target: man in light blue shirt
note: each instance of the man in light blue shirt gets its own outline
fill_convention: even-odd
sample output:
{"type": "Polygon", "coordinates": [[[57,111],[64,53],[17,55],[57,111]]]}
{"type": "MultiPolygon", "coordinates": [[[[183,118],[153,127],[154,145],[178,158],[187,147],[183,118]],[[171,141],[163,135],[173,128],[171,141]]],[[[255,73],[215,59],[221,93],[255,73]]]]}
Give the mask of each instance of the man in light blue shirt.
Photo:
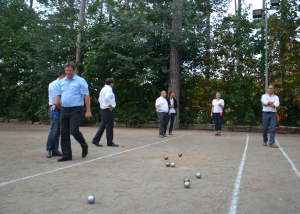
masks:
{"type": "Polygon", "coordinates": [[[59,89],[59,81],[65,77],[65,70],[61,70],[58,75],[58,78],[54,81],[49,84],[48,93],[49,91],[49,102],[48,115],[50,119],[50,124],[51,126],[46,146],[46,156],[47,158],[51,158],[51,156],[62,156],[62,154],[58,149],[59,145],[60,133],[60,127],[59,122],[61,105],[60,103],[58,104],[56,113],[53,113],[51,110],[55,96],[56,96],[59,89]]]}
{"type": "Polygon", "coordinates": [[[60,86],[52,107],[50,108],[53,112],[61,99],[62,106],[60,119],[61,133],[61,145],[63,154],[63,158],[57,160],[60,162],[72,160],[72,154],[71,145],[70,134],[72,134],[82,147],[82,157],[84,158],[88,153],[88,146],[82,134],[79,130],[83,109],[84,101],[86,105],[86,110],[85,117],[87,118],[91,117],[90,104],[90,98],[89,94],[88,85],[86,81],[82,78],[76,75],[76,67],[75,63],[71,62],[67,62],[65,66],[66,77],[60,81],[60,86]]]}

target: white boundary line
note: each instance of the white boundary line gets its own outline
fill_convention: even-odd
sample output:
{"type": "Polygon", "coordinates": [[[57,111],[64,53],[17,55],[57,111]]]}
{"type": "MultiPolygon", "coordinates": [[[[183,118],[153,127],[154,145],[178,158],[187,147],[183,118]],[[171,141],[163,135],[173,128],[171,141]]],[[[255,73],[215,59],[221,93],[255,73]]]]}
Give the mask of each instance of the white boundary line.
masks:
{"type": "Polygon", "coordinates": [[[247,139],[246,144],[243,155],[242,159],[237,176],[235,184],[235,187],[233,191],[233,195],[231,203],[231,205],[230,209],[229,214],[235,214],[236,212],[238,197],[240,183],[241,181],[242,173],[245,161],[247,149],[248,147],[249,138],[249,134],[247,134],[247,139]]]}
{"type": "Polygon", "coordinates": [[[300,178],[300,174],[296,167],[288,156],[284,151],[282,147],[281,147],[279,143],[275,138],[276,143],[277,143],[279,148],[283,154],[287,159],[291,165],[293,169],[299,178],[300,178]]]}
{"type": "Polygon", "coordinates": [[[83,162],[67,166],[53,170],[46,172],[41,173],[30,176],[25,177],[18,179],[6,182],[0,184],[0,187],[13,183],[20,181],[25,180],[42,175],[48,174],[54,172],[65,169],[80,165],[98,160],[113,156],[128,152],[138,149],[144,148],[145,147],[150,146],[168,141],[181,137],[185,136],[186,135],[190,134],[193,132],[189,132],[189,133],[176,137],[168,139],[168,140],[161,141],[150,144],[149,144],[131,149],[120,152],[113,154],[105,156],[104,156],[90,160],[83,162]]]}

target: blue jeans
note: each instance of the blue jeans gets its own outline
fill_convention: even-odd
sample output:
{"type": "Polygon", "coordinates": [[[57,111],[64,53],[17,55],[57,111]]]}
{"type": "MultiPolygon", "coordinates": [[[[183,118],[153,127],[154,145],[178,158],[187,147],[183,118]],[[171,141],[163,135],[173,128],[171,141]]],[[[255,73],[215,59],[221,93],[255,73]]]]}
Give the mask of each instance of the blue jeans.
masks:
{"type": "Polygon", "coordinates": [[[215,124],[215,131],[217,132],[221,132],[222,124],[222,118],[224,117],[219,114],[221,113],[213,113],[215,124]]]}
{"type": "Polygon", "coordinates": [[[269,114],[265,113],[264,112],[262,117],[263,127],[263,142],[267,143],[268,141],[267,130],[268,132],[268,126],[270,126],[270,139],[269,144],[271,145],[275,143],[275,131],[277,119],[276,114],[276,112],[269,114]]]}
{"type": "Polygon", "coordinates": [[[169,122],[169,121],[171,117],[171,120],[169,128],[169,133],[173,133],[172,132],[174,121],[176,114],[177,113],[171,113],[171,115],[167,115],[166,121],[165,124],[163,133],[166,133],[167,126],[169,122]]]}
{"type": "Polygon", "coordinates": [[[60,135],[60,124],[59,120],[60,116],[60,111],[58,108],[58,116],[54,115],[49,108],[48,111],[48,115],[50,118],[50,124],[51,126],[46,146],[46,150],[48,151],[57,152],[58,150],[60,135]]]}

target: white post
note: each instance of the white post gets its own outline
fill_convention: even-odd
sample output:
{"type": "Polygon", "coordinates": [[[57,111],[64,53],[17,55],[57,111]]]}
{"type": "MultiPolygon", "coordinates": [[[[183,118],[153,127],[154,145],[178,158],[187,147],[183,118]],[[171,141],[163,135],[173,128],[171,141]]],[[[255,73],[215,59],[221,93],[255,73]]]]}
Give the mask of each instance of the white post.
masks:
{"type": "Polygon", "coordinates": [[[268,12],[267,3],[266,1],[265,10],[265,20],[266,18],[265,26],[266,24],[265,29],[265,93],[268,93],[268,39],[267,35],[268,27],[267,23],[268,19],[268,12]]]}

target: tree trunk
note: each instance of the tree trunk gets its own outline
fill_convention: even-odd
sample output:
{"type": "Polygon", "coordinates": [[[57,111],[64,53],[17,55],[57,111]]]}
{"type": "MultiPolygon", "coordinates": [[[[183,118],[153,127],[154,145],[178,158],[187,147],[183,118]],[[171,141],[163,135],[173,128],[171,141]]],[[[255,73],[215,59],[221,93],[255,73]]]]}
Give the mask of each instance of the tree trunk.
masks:
{"type": "Polygon", "coordinates": [[[180,84],[181,62],[181,54],[179,48],[179,43],[181,42],[182,26],[182,14],[183,0],[173,0],[173,7],[172,26],[172,30],[174,34],[172,38],[171,48],[170,53],[170,76],[169,74],[170,83],[168,91],[173,91],[175,92],[175,96],[177,100],[178,106],[177,111],[177,115],[174,122],[174,129],[179,129],[179,117],[180,95],[180,84]]]}
{"type": "MultiPolygon", "coordinates": [[[[76,73],[76,75],[81,76],[82,70],[82,54],[80,48],[80,46],[82,42],[82,34],[83,33],[79,32],[77,36],[77,44],[76,57],[76,61],[78,65],[76,73]]],[[[84,20],[85,10],[86,4],[86,0],[81,0],[79,16],[79,25],[81,25],[80,30],[81,31],[83,28],[82,23],[84,20]]]]}
{"type": "Polygon", "coordinates": [[[208,79],[210,78],[210,60],[206,60],[209,59],[210,59],[210,55],[211,43],[210,33],[211,29],[210,23],[211,13],[211,9],[210,0],[207,0],[206,5],[207,9],[206,7],[206,53],[205,70],[205,78],[208,79]]]}
{"type": "Polygon", "coordinates": [[[30,0],[30,8],[29,6],[30,10],[33,6],[33,0],[30,0]]]}
{"type": "Polygon", "coordinates": [[[129,0],[126,0],[125,3],[125,15],[127,15],[129,8],[129,0]]]}

